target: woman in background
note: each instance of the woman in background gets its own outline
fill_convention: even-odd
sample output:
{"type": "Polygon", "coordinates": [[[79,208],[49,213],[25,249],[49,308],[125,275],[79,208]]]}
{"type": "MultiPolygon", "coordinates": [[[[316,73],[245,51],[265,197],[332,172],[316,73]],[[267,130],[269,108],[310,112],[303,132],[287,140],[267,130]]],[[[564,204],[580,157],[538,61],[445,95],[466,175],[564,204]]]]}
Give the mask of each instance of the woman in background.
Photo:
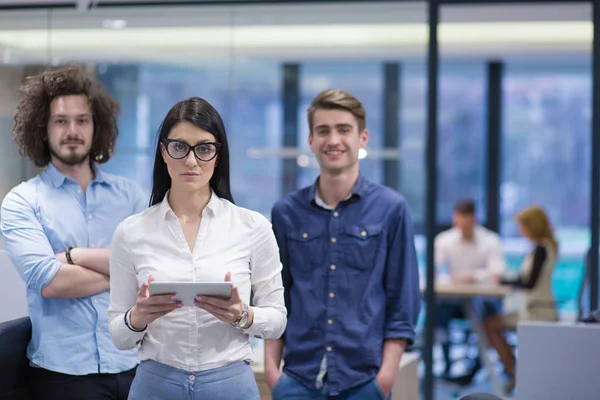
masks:
{"type": "Polygon", "coordinates": [[[537,206],[533,206],[525,209],[516,215],[516,220],[521,234],[532,242],[535,247],[532,252],[528,254],[522,263],[519,276],[516,280],[503,280],[502,284],[510,285],[524,290],[524,302],[522,310],[517,313],[506,314],[502,316],[491,316],[482,321],[490,343],[497,351],[509,378],[505,388],[507,393],[514,390],[516,362],[513,352],[503,335],[504,330],[508,329],[515,330],[520,321],[558,321],[558,314],[551,287],[552,274],[557,260],[558,245],[548,218],[543,209],[537,206]]]}
{"type": "Polygon", "coordinates": [[[110,289],[109,326],[113,341],[119,349],[130,349],[141,343],[138,354],[140,362],[128,399],[142,400],[159,399],[195,399],[200,397],[215,400],[259,400],[259,392],[250,364],[253,354],[249,336],[273,339],[279,338],[287,325],[278,247],[270,223],[260,214],[234,205],[230,191],[228,146],[223,122],[215,109],[203,99],[191,98],[175,105],[168,113],[160,128],[153,174],[153,187],[150,208],[123,221],[115,231],[110,258],[110,289]],[[233,281],[232,297],[228,300],[205,296],[196,296],[195,306],[184,308],[175,295],[149,296],[148,289],[152,280],[189,282],[210,281],[233,281]],[[253,306],[249,306],[251,290],[253,294],[253,306]]]}

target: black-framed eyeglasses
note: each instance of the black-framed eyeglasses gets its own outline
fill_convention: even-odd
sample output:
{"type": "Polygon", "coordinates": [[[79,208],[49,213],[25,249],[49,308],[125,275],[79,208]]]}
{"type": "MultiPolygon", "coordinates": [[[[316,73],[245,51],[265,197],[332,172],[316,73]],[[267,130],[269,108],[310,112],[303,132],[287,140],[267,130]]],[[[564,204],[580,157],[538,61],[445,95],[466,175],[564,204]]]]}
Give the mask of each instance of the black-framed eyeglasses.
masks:
{"type": "Polygon", "coordinates": [[[215,158],[222,143],[214,142],[203,142],[192,146],[180,140],[166,138],[161,141],[170,157],[174,159],[183,159],[188,156],[189,152],[193,150],[195,156],[198,160],[207,162],[215,158]]]}

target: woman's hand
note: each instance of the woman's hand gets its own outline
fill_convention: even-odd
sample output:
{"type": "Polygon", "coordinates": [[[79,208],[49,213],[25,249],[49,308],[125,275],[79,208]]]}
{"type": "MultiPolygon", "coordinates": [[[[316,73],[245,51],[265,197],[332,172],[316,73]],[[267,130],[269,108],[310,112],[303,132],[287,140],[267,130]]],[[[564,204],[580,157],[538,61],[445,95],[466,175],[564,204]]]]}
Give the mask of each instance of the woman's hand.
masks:
{"type": "MultiPolygon", "coordinates": [[[[236,323],[243,312],[243,301],[239,293],[237,285],[233,285],[230,299],[225,299],[209,296],[197,296],[195,299],[195,304],[200,308],[207,311],[221,321],[228,323],[236,323]]],[[[244,328],[247,328],[252,325],[253,319],[253,309],[248,307],[249,317],[248,322],[244,328]]],[[[225,282],[231,282],[231,273],[227,272],[225,276],[225,282]]]]}
{"type": "Polygon", "coordinates": [[[174,310],[183,306],[183,304],[176,298],[174,294],[170,294],[153,296],[149,296],[149,286],[150,282],[154,281],[154,277],[150,275],[147,282],[143,283],[138,292],[135,306],[130,310],[130,321],[134,329],[142,329],[147,325],[159,318],[169,313],[174,310]]]}

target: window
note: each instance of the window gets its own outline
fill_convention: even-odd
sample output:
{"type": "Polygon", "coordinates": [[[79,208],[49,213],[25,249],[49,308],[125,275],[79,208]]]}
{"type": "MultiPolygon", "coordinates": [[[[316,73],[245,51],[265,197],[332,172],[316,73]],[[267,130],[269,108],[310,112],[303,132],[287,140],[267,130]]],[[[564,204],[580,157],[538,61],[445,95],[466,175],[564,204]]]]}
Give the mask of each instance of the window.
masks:
{"type": "MultiPolygon", "coordinates": [[[[471,198],[476,201],[480,220],[484,221],[485,211],[487,143],[486,138],[487,131],[485,123],[486,83],[484,64],[480,63],[461,64],[448,63],[440,65],[439,92],[438,141],[438,187],[437,222],[442,225],[450,225],[452,211],[456,201],[463,198],[471,198]]],[[[415,224],[419,233],[424,233],[426,212],[426,168],[427,104],[427,75],[426,64],[406,64],[402,66],[400,117],[400,144],[401,152],[400,167],[401,175],[400,190],[407,199],[410,206],[415,224]]]]}
{"type": "Polygon", "coordinates": [[[517,267],[529,245],[525,239],[519,237],[514,215],[525,207],[535,204],[545,207],[559,242],[559,260],[555,268],[553,287],[556,300],[563,311],[573,311],[583,273],[585,254],[589,246],[590,175],[591,157],[590,145],[591,117],[591,72],[588,63],[582,62],[574,65],[547,65],[543,67],[508,63],[504,83],[504,119],[501,200],[501,231],[506,240],[506,251],[513,267],[517,267]]]}
{"type": "Polygon", "coordinates": [[[195,96],[203,97],[215,107],[223,119],[228,136],[231,165],[231,186],[234,199],[238,205],[258,211],[268,216],[271,208],[280,195],[281,163],[278,158],[265,156],[265,149],[279,147],[281,139],[280,72],[278,64],[266,63],[237,64],[235,69],[224,73],[220,65],[183,67],[174,64],[170,65],[138,64],[127,66],[100,64],[96,72],[102,82],[120,103],[123,111],[119,120],[120,133],[117,152],[104,168],[109,171],[128,176],[141,183],[146,189],[150,190],[158,129],[168,110],[179,101],[195,96]]]}

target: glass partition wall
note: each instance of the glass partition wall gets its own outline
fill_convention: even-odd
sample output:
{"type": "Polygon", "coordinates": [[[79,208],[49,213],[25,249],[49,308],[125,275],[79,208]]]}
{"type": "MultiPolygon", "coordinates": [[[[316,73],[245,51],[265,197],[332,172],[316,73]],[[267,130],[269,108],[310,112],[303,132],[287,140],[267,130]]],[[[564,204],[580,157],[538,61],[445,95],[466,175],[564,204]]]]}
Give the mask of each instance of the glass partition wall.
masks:
{"type": "MultiPolygon", "coordinates": [[[[361,170],[368,179],[394,187],[406,197],[413,216],[422,280],[425,276],[426,214],[427,47],[428,43],[427,2],[330,2],[303,4],[146,7],[103,7],[80,11],[74,9],[0,10],[0,128],[0,199],[14,186],[38,172],[18,155],[10,134],[20,79],[44,69],[73,62],[81,63],[102,82],[121,105],[117,151],[104,170],[134,178],[149,191],[158,125],[171,105],[190,96],[203,96],[219,110],[229,133],[232,165],[232,189],[235,202],[269,216],[271,207],[284,193],[313,183],[319,168],[308,148],[306,111],[313,97],[324,88],[342,88],[357,96],[365,105],[371,141],[361,156],[361,170]]],[[[591,6],[585,3],[528,5],[498,4],[481,6],[445,5],[440,7],[438,113],[436,222],[440,231],[450,226],[454,202],[467,197],[476,200],[479,221],[500,233],[511,271],[516,270],[529,245],[518,235],[513,215],[529,204],[541,204],[548,211],[560,242],[560,258],[552,281],[562,318],[575,316],[586,251],[590,246],[591,100],[591,6]]],[[[435,390],[436,399],[452,398],[452,390],[438,385],[435,390]]],[[[444,365],[437,345],[434,354],[436,375],[444,365]]],[[[475,384],[487,388],[483,374],[475,384]]],[[[424,312],[418,329],[422,334],[424,312]]]]}
{"type": "MultiPolygon", "coordinates": [[[[559,243],[558,260],[552,276],[552,288],[561,320],[577,319],[579,298],[590,244],[592,83],[592,9],[590,3],[517,4],[513,1],[502,4],[445,4],[440,5],[439,46],[439,77],[437,175],[437,225],[440,231],[451,225],[452,206],[460,199],[470,198],[476,201],[478,222],[500,234],[507,263],[507,274],[514,275],[518,272],[525,257],[533,248],[533,244],[519,233],[515,219],[516,214],[528,206],[539,205],[547,212],[559,243]],[[452,85],[460,87],[457,99],[446,103],[452,85]],[[450,83],[445,81],[453,65],[460,65],[450,83]]],[[[468,372],[477,351],[472,334],[476,329],[458,324],[449,339],[458,343],[453,350],[457,363],[455,373],[468,372]]],[[[492,368],[482,368],[468,388],[437,386],[435,399],[449,399],[453,395],[477,390],[494,391],[491,376],[502,369],[492,351],[492,368]]],[[[434,375],[441,375],[445,366],[440,351],[435,358],[434,375]]],[[[506,310],[513,306],[513,297],[504,300],[506,310]]]]}

